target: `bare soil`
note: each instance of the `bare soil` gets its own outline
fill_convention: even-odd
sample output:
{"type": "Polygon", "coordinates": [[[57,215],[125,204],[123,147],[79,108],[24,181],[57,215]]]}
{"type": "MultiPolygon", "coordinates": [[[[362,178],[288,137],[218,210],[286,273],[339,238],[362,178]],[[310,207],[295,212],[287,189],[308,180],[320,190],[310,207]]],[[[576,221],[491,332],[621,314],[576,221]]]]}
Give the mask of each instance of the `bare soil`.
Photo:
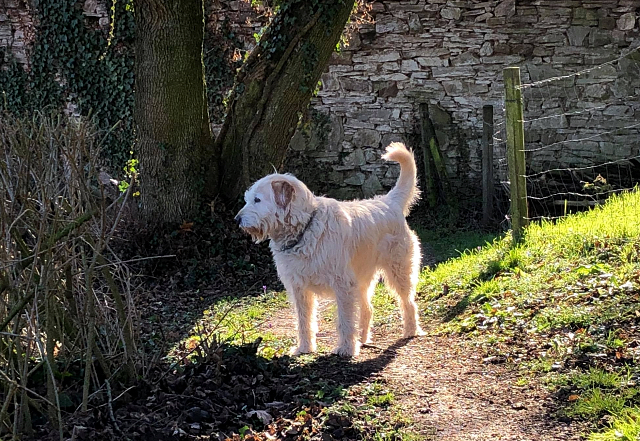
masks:
{"type": "MultiPolygon", "coordinates": [[[[544,441],[559,440],[581,440],[581,427],[579,423],[566,421],[554,416],[557,410],[555,398],[541,385],[533,382],[521,387],[515,386],[519,375],[515,367],[493,359],[486,360],[470,341],[451,335],[437,335],[431,332],[436,325],[427,323],[424,327],[428,335],[406,340],[397,340],[401,333],[398,320],[395,325],[385,326],[374,329],[373,345],[363,347],[354,364],[362,364],[383,357],[387,362],[363,381],[382,381],[394,392],[395,400],[405,415],[415,422],[416,434],[428,439],[465,441],[472,440],[544,441]]],[[[320,313],[318,343],[321,351],[329,351],[336,341],[336,333],[331,315],[331,305],[326,302],[320,305],[320,313]]],[[[292,307],[279,312],[265,324],[271,332],[286,338],[295,338],[295,324],[292,307]]]]}

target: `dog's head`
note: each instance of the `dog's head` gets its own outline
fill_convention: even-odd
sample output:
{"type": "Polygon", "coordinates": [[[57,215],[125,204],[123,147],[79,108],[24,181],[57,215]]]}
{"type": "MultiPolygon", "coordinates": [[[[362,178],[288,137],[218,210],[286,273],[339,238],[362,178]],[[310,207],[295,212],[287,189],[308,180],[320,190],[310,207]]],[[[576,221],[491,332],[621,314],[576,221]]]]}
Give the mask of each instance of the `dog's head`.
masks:
{"type": "Polygon", "coordinates": [[[303,183],[291,175],[285,174],[271,174],[255,182],[245,193],[245,205],[238,213],[235,219],[238,224],[243,230],[251,235],[254,241],[258,243],[268,238],[277,239],[293,234],[302,222],[307,222],[314,209],[313,202],[313,195],[303,183]]]}

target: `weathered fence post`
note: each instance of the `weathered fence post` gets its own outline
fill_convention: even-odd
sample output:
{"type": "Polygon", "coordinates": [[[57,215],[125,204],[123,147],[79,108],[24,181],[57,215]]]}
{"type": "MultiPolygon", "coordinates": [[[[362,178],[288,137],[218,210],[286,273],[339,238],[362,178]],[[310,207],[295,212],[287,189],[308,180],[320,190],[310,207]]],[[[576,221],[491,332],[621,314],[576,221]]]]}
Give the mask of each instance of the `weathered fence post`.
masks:
{"type": "Polygon", "coordinates": [[[493,128],[494,124],[493,109],[493,105],[485,105],[483,108],[483,126],[482,149],[482,197],[483,215],[482,222],[484,226],[489,225],[493,216],[494,190],[493,161],[493,128]]]}
{"type": "Polygon", "coordinates": [[[507,148],[508,171],[510,184],[511,202],[511,216],[513,236],[515,241],[521,240],[522,232],[528,221],[527,194],[526,188],[524,138],[523,101],[521,92],[520,71],[519,67],[510,67],[503,70],[505,93],[507,148]]]}
{"type": "Polygon", "coordinates": [[[435,172],[433,162],[430,151],[430,141],[435,135],[433,128],[430,122],[427,103],[420,103],[419,108],[420,112],[421,134],[421,140],[423,153],[424,167],[426,186],[426,196],[429,207],[434,208],[437,202],[436,180],[434,174],[435,172]]]}

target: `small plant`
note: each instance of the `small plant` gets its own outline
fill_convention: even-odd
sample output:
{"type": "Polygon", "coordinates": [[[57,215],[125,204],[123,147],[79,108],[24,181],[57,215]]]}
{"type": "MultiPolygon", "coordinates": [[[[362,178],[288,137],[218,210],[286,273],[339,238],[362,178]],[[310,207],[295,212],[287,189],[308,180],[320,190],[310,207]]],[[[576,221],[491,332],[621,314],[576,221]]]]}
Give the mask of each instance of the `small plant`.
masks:
{"type": "Polygon", "coordinates": [[[625,405],[625,399],[613,393],[603,391],[599,388],[587,390],[583,395],[579,397],[573,406],[567,411],[567,415],[580,418],[596,420],[607,414],[616,415],[622,411],[625,405]]]}

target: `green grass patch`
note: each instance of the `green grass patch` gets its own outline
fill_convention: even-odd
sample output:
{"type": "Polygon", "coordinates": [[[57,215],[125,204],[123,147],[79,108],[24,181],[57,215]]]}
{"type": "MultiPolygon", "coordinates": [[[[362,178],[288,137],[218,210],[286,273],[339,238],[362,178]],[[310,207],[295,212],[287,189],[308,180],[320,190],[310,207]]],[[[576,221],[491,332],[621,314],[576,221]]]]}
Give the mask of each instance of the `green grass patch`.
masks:
{"type": "Polygon", "coordinates": [[[440,229],[432,229],[416,226],[415,231],[424,247],[428,247],[429,251],[433,254],[433,259],[438,262],[443,262],[459,256],[483,246],[488,242],[492,242],[496,237],[496,233],[489,233],[474,231],[443,231],[440,229]]]}
{"type": "Polygon", "coordinates": [[[260,337],[263,343],[260,347],[260,355],[269,358],[284,353],[291,345],[289,341],[284,341],[268,331],[260,331],[257,327],[266,320],[269,315],[287,306],[286,293],[270,292],[258,297],[250,297],[238,299],[232,298],[221,298],[204,311],[199,319],[186,337],[169,351],[169,359],[177,359],[194,354],[201,350],[207,350],[223,342],[233,344],[245,344],[251,342],[260,337]]]}
{"type": "Polygon", "coordinates": [[[608,427],[603,431],[590,434],[587,441],[637,441],[640,437],[640,408],[633,408],[631,409],[627,409],[622,412],[618,416],[614,417],[608,427]]]}
{"type": "Polygon", "coordinates": [[[554,221],[532,223],[526,230],[522,241],[514,245],[508,233],[479,248],[469,249],[459,256],[420,274],[419,293],[422,309],[433,319],[441,322],[439,332],[464,333],[489,355],[498,355],[522,368],[527,382],[547,379],[546,386],[553,390],[570,388],[572,400],[559,403],[566,415],[594,422],[594,429],[602,428],[603,417],[616,418],[621,427],[631,421],[632,409],[640,404],[638,392],[631,378],[637,379],[639,373],[627,367],[640,364],[640,354],[634,342],[640,340],[640,330],[637,325],[640,309],[640,193],[636,191],[612,197],[604,205],[554,221]]]}

